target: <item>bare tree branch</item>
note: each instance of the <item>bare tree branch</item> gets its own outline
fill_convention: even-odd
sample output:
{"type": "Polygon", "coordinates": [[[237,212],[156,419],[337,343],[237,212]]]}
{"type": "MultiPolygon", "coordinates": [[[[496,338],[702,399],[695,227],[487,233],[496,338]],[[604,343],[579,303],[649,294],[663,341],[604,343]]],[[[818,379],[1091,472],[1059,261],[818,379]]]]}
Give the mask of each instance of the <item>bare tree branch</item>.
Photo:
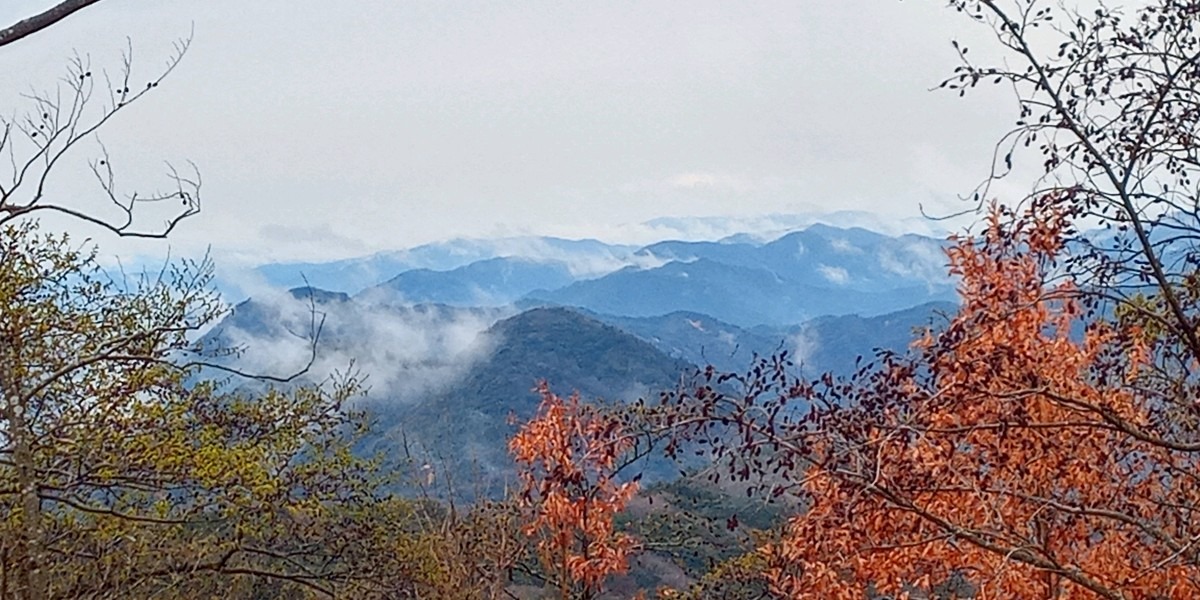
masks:
{"type": "Polygon", "coordinates": [[[100,1],[101,0],[65,0],[46,11],[20,21],[0,31],[0,46],[10,44],[30,35],[50,27],[78,11],[100,1]]]}
{"type": "Polygon", "coordinates": [[[164,67],[141,85],[133,84],[133,43],[127,42],[118,72],[93,71],[89,56],[77,54],[69,63],[66,74],[52,90],[44,91],[34,90],[22,95],[31,105],[24,114],[0,117],[0,154],[7,154],[8,162],[0,171],[0,225],[42,211],[63,214],[99,227],[122,237],[165,238],[185,219],[200,213],[202,181],[199,170],[191,161],[183,173],[170,162],[166,162],[165,185],[157,189],[125,189],[117,183],[112,157],[98,137],[99,131],[121,112],[153,90],[176,68],[191,44],[191,33],[176,41],[164,67]],[[50,178],[61,171],[68,153],[75,152],[87,140],[97,141],[100,155],[86,162],[107,200],[106,205],[95,210],[68,204],[48,196],[47,187],[50,178]],[[147,209],[154,214],[134,218],[147,209]]]}

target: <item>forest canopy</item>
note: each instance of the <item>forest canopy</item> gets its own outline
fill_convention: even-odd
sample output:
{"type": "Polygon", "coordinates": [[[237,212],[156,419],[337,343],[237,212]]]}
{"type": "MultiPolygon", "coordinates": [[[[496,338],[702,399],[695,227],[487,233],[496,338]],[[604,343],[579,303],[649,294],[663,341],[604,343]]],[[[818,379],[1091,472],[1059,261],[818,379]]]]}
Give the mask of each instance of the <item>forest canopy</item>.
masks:
{"type": "MultiPolygon", "coordinates": [[[[553,391],[553,381],[526,382],[541,399],[531,418],[511,422],[512,486],[496,497],[463,499],[434,489],[434,467],[412,454],[385,456],[363,441],[374,424],[360,402],[367,386],[352,364],[336,376],[314,379],[305,364],[288,373],[259,373],[239,366],[239,348],[205,346],[203,335],[229,313],[213,286],[211,263],[182,261],[131,276],[102,266],[91,243],[41,229],[36,216],[48,210],[113,236],[163,237],[199,210],[200,177],[169,168],[166,191],[140,195],[117,191],[108,155],[90,165],[117,220],[58,202],[43,184],[72,148],[163,81],[189,48],[183,40],[161,75],[133,91],[124,85],[96,106],[92,74],[81,60],[69,65],[65,101],[35,95],[33,118],[4,121],[0,149],[13,156],[11,178],[0,189],[0,598],[573,598],[935,598],[1180,599],[1200,597],[1200,375],[1200,191],[1194,170],[1200,167],[1200,4],[1183,0],[1154,0],[1133,6],[1076,8],[1034,0],[951,0],[950,8],[991,32],[996,63],[982,64],[959,42],[952,44],[961,63],[940,86],[964,95],[980,86],[1003,85],[1014,93],[1011,129],[996,143],[994,168],[966,202],[978,223],[947,241],[945,258],[960,299],[956,312],[916,333],[909,349],[859,358],[848,375],[805,376],[788,352],[755,358],[744,370],[682,372],[679,385],[635,402],[601,402],[553,391]],[[996,198],[993,185],[1032,164],[1037,172],[1022,197],[996,198]],[[642,469],[663,457],[679,461],[680,478],[643,486],[642,469]],[[143,229],[134,212],[170,204],[163,227],[143,229]]],[[[0,31],[0,48],[49,27],[96,1],[64,3],[0,31]]],[[[324,320],[310,288],[307,341],[315,358],[324,320]]]]}

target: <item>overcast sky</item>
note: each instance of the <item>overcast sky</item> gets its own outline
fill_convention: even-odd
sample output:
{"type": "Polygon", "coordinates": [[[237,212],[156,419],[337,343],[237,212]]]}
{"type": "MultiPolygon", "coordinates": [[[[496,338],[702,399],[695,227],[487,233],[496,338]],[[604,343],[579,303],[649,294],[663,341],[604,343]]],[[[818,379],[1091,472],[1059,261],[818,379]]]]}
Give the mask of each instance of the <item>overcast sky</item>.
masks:
{"type": "MultiPolygon", "coordinates": [[[[1007,96],[928,91],[957,65],[950,37],[978,38],[983,31],[936,0],[791,0],[772,2],[528,2],[244,0],[104,1],[50,29],[0,50],[0,110],[9,115],[28,106],[19,93],[52,88],[74,50],[89,55],[94,68],[117,69],[126,35],[133,39],[136,81],[149,79],[169,55],[171,41],[194,30],[194,43],[176,72],[151,95],[101,131],[122,180],[146,188],[160,181],[162,160],[197,162],[204,177],[203,214],[184,223],[169,243],[177,254],[211,245],[218,256],[247,261],[337,258],[460,236],[544,234],[639,242],[653,233],[631,225],[660,216],[748,215],[854,209],[894,216],[916,216],[919,202],[946,211],[985,174],[992,145],[1012,116],[1007,96]]],[[[98,147],[88,143],[59,169],[50,189],[61,197],[103,202],[85,164],[98,147]]],[[[166,243],[120,243],[94,229],[75,227],[110,248],[150,256],[165,253],[166,243]]],[[[9,0],[0,4],[0,26],[45,9],[50,0],[9,0]]]]}

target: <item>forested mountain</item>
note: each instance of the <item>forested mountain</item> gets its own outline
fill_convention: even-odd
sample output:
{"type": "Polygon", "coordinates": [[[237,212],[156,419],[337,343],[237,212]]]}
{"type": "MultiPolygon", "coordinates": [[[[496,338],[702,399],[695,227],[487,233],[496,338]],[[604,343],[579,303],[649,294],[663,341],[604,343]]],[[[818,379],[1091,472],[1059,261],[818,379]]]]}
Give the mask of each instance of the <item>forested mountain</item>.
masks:
{"type": "Polygon", "coordinates": [[[688,262],[672,261],[660,267],[649,269],[628,268],[597,279],[577,282],[559,290],[533,292],[527,298],[532,301],[580,307],[600,313],[633,317],[653,317],[680,310],[705,314],[744,327],[760,325],[786,326],[824,315],[860,314],[877,315],[936,300],[952,300],[954,291],[947,283],[934,286],[924,283],[871,291],[833,284],[817,285],[787,279],[765,268],[733,265],[704,258],[688,262]]]}
{"type": "Polygon", "coordinates": [[[697,365],[711,364],[723,372],[738,372],[747,368],[754,356],[768,356],[785,349],[806,375],[814,376],[827,371],[848,375],[853,369],[856,358],[871,359],[877,349],[902,352],[925,327],[944,325],[946,316],[956,309],[955,303],[933,302],[878,316],[843,315],[821,317],[788,327],[759,326],[743,328],[700,313],[680,311],[661,316],[637,318],[588,313],[598,319],[627,331],[651,343],[667,354],[697,365]]]}
{"type": "Polygon", "coordinates": [[[524,421],[532,416],[539,400],[534,388],[539,381],[548,380],[553,389],[566,396],[576,391],[590,401],[623,402],[656,395],[679,385],[681,377],[689,377],[696,366],[669,356],[639,338],[568,309],[534,309],[500,321],[481,334],[483,345],[493,350],[447,388],[417,402],[400,402],[374,393],[365,406],[378,417],[380,437],[371,448],[389,450],[408,442],[411,454],[439,469],[451,469],[459,485],[483,484],[490,489],[506,481],[511,483],[512,463],[505,443],[515,430],[509,417],[524,421]]]}
{"type": "MultiPolygon", "coordinates": [[[[243,369],[287,375],[306,364],[313,350],[310,336],[321,328],[310,380],[350,368],[367,376],[368,395],[360,404],[377,419],[377,428],[359,447],[363,452],[381,452],[396,465],[424,464],[464,486],[470,481],[494,492],[512,471],[505,440],[514,432],[508,418],[528,419],[539,402],[534,386],[543,379],[563,396],[579,391],[588,401],[627,402],[673,389],[707,363],[727,372],[743,372],[758,358],[787,350],[799,373],[809,378],[825,371],[849,373],[860,355],[870,360],[876,349],[904,350],[917,328],[933,324],[939,311],[953,309],[951,281],[941,274],[941,242],[915,235],[893,237],[857,228],[839,228],[820,224],[765,240],[741,235],[716,242],[665,241],[640,248],[551,238],[513,238],[491,241],[455,241],[349,261],[306,266],[310,281],[336,283],[340,292],[309,286],[243,301],[205,337],[210,346],[244,346],[238,361],[243,369]],[[368,277],[375,279],[360,292],[347,294],[368,277]]],[[[268,265],[261,272],[277,278],[296,266],[268,265]]]]}
{"type": "MultiPolygon", "coordinates": [[[[886,315],[825,317],[786,327],[741,327],[698,312],[676,311],[656,317],[617,316],[563,307],[533,307],[518,313],[513,307],[457,307],[438,304],[406,304],[370,291],[356,296],[310,288],[297,288],[284,295],[245,301],[205,337],[209,346],[244,346],[238,361],[242,368],[281,374],[303,367],[311,350],[307,336],[314,325],[322,325],[316,360],[308,377],[314,379],[353,367],[368,377],[369,394],[360,404],[377,420],[377,427],[359,449],[368,453],[380,452],[404,471],[418,463],[434,466],[461,486],[469,483],[493,492],[510,479],[512,466],[505,443],[513,431],[509,418],[529,419],[538,402],[534,386],[543,379],[564,396],[576,391],[589,401],[624,402],[657,396],[691,379],[698,366],[711,364],[723,371],[740,372],[750,367],[754,358],[786,350],[806,377],[828,370],[848,374],[859,355],[869,359],[877,348],[902,351],[912,338],[914,329],[934,323],[937,311],[953,309],[951,304],[928,304],[886,315]]],[[[660,462],[651,465],[652,479],[671,476],[678,469],[660,462]]]]}

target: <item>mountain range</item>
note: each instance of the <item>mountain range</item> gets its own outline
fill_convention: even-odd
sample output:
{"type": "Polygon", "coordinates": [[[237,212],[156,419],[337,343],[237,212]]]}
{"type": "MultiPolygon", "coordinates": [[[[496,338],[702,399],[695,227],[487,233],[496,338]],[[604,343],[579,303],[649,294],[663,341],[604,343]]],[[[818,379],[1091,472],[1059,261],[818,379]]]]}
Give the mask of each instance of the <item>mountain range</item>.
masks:
{"type": "Polygon", "coordinates": [[[593,239],[571,240],[553,237],[526,236],[487,240],[457,239],[418,246],[410,249],[377,253],[369,256],[324,262],[288,262],[263,264],[255,269],[256,273],[268,286],[283,289],[305,286],[354,293],[382,283],[408,271],[425,270],[432,272],[447,272],[481,261],[507,257],[530,258],[540,262],[553,262],[563,264],[576,276],[589,276],[603,273],[629,264],[637,247],[606,243],[593,239]]]}
{"type": "MultiPolygon", "coordinates": [[[[955,300],[954,286],[945,273],[942,241],[911,234],[893,237],[858,228],[842,229],[819,224],[769,241],[662,242],[635,249],[589,240],[573,242],[551,238],[499,240],[494,250],[523,253],[490,257],[443,269],[431,267],[407,268],[355,293],[376,302],[443,304],[453,306],[571,306],[614,316],[651,317],[682,310],[704,314],[742,327],[792,325],[818,316],[851,314],[878,315],[929,302],[955,300]]],[[[442,247],[424,246],[405,253],[445,261],[449,257],[476,256],[485,246],[481,242],[466,244],[456,240],[442,247]]],[[[310,284],[319,287],[312,275],[344,269],[357,282],[366,264],[341,262],[328,264],[307,274],[310,284]]],[[[279,273],[283,266],[269,265],[264,272],[279,273]]],[[[384,259],[378,256],[368,259],[375,269],[384,259]]],[[[348,284],[337,291],[354,291],[348,284]]]]}
{"type": "MultiPolygon", "coordinates": [[[[561,395],[577,391],[587,399],[625,402],[673,388],[705,364],[727,372],[748,369],[754,358],[787,349],[804,376],[852,370],[857,356],[870,357],[876,349],[903,350],[921,327],[935,326],[954,309],[955,287],[944,271],[941,240],[914,235],[890,236],[864,229],[817,225],[764,240],[746,234],[712,242],[672,240],[639,247],[606,244],[600,241],[529,238],[447,243],[355,260],[306,265],[308,286],[263,294],[239,303],[205,340],[209,345],[242,347],[239,368],[284,374],[305,363],[312,346],[306,335],[321,318],[324,324],[311,379],[351,367],[366,375],[370,391],[361,404],[377,418],[375,432],[362,449],[418,461],[453,477],[473,479],[494,492],[511,472],[505,442],[515,429],[508,418],[527,419],[538,405],[534,385],[544,379],[561,395]],[[317,281],[338,284],[333,290],[316,286],[317,281]]],[[[264,265],[259,271],[282,282],[296,265],[264,265]]],[[[672,468],[658,464],[650,469],[665,477],[672,468]]]]}

